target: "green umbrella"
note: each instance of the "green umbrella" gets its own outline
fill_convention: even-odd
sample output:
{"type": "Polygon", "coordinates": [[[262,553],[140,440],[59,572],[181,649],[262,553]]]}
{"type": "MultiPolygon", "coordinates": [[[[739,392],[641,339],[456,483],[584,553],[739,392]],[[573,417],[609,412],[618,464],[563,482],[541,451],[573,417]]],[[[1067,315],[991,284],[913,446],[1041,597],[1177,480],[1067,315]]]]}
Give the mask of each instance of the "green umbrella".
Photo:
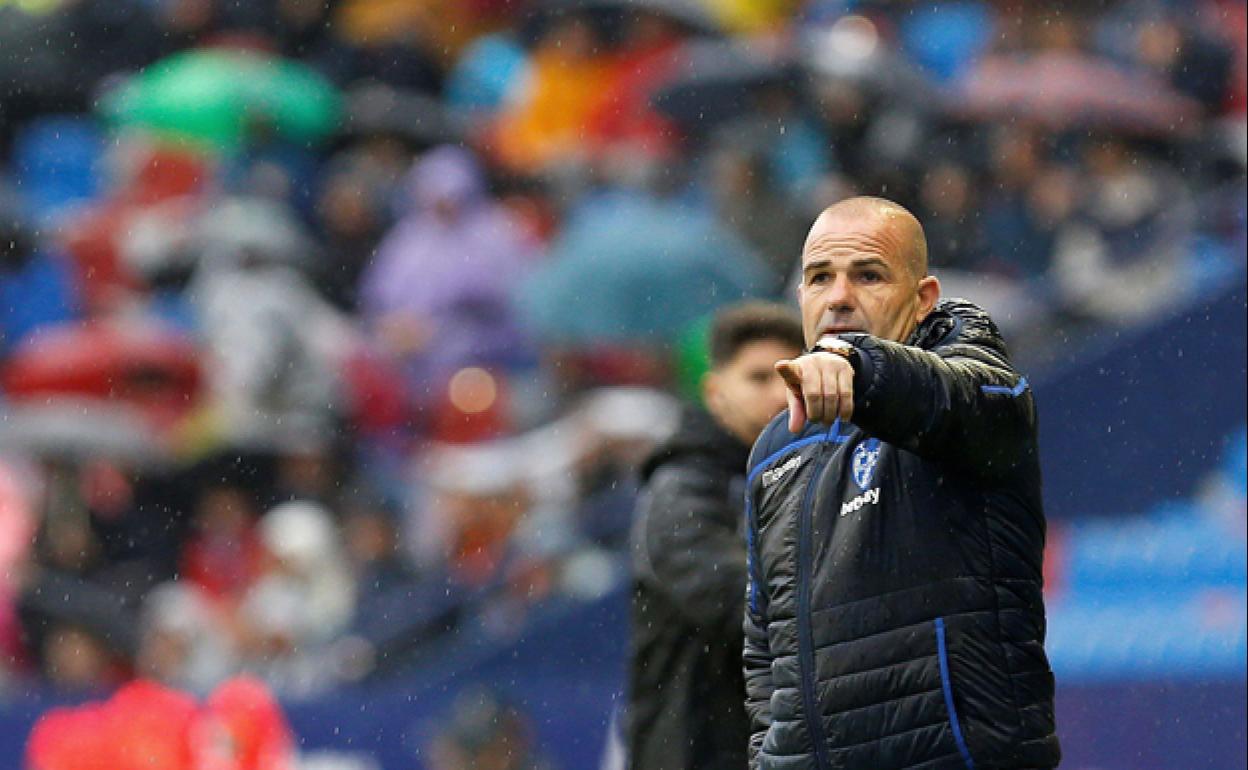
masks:
{"type": "Polygon", "coordinates": [[[195,50],[167,57],[135,75],[105,98],[102,105],[107,116],[118,126],[135,126],[229,150],[243,145],[254,126],[263,126],[295,141],[316,142],[328,136],[337,126],[341,101],[335,88],[326,79],[297,62],[250,52],[222,50],[195,50]]]}

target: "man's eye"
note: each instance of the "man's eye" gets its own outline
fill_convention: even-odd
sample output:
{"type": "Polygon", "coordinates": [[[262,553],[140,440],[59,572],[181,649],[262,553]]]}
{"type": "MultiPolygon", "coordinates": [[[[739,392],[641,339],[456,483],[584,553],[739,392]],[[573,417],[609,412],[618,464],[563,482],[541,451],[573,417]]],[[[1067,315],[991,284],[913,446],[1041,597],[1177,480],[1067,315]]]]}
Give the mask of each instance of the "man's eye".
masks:
{"type": "Polygon", "coordinates": [[[883,277],[881,274],[875,271],[865,271],[859,275],[861,282],[870,283],[879,282],[883,277]]]}
{"type": "Polygon", "coordinates": [[[808,284],[815,285],[826,283],[828,278],[828,273],[817,273],[809,278],[808,284]]]}

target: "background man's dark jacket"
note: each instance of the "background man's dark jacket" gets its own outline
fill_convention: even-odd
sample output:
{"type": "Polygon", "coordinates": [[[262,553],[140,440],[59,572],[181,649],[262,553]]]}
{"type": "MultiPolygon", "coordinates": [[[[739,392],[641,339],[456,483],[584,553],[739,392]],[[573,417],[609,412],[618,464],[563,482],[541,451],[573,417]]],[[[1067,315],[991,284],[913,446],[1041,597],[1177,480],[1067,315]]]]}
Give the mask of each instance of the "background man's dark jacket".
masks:
{"type": "Polygon", "coordinates": [[[633,532],[633,653],[630,675],[629,748],[633,770],[745,770],[748,733],[741,662],[746,565],[743,530],[744,476],[749,448],[721,428],[705,411],[686,409],[678,432],[642,465],[646,486],[639,501],[633,532]]]}
{"type": "Polygon", "coordinates": [[[1011,369],[998,330],[983,312],[965,301],[947,300],[919,327],[909,347],[864,335],[843,335],[860,351],[855,380],[854,425],[808,425],[797,437],[788,432],[785,412],[759,438],[750,460],[747,512],[750,563],[745,652],[752,767],[762,770],[933,770],[1055,767],[1060,757],[1053,716],[1054,682],[1043,647],[1045,629],[1041,571],[1045,526],[1041,502],[1034,403],[1026,380],[1011,369]]]}

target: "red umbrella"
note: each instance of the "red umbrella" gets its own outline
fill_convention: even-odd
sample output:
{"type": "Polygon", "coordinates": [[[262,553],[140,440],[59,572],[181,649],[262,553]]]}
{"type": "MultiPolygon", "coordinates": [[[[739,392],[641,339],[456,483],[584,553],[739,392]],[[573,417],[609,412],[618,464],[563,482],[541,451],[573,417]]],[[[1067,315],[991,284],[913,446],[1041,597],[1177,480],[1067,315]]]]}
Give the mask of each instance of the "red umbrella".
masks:
{"type": "Polygon", "coordinates": [[[981,61],[956,87],[949,102],[952,112],[974,119],[993,120],[1026,119],[1057,129],[1077,127],[1109,129],[1138,135],[1161,136],[1185,134],[1197,129],[1201,114],[1198,103],[1178,92],[1162,79],[1148,72],[1124,68],[1106,59],[1082,53],[1048,52],[1025,57],[990,56],[981,61]]]}
{"type": "Polygon", "coordinates": [[[62,325],[36,333],[17,348],[0,369],[0,386],[13,404],[52,397],[61,397],[114,400],[136,407],[154,422],[166,424],[184,415],[196,406],[203,382],[200,352],[186,336],[158,324],[88,323],[62,325]]]}

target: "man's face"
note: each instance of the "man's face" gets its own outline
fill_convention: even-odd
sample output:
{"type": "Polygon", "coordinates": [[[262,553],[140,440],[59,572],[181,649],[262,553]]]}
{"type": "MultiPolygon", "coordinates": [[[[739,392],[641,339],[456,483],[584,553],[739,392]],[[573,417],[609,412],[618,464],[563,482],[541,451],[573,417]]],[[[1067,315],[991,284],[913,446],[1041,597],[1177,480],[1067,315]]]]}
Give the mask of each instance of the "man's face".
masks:
{"type": "Polygon", "coordinates": [[[934,277],[916,277],[908,261],[909,245],[905,241],[904,229],[894,220],[878,216],[820,218],[807,238],[802,259],[803,272],[798,294],[806,342],[809,347],[826,333],[865,332],[883,339],[904,342],[938,297],[939,289],[934,277]]]}
{"type": "Polygon", "coordinates": [[[779,341],[763,339],[745,343],[732,359],[708,373],[704,385],[704,396],[708,409],[720,424],[746,444],[752,444],[766,426],[786,405],[786,388],[783,380],[773,367],[777,361],[795,357],[801,352],[779,341]]]}

